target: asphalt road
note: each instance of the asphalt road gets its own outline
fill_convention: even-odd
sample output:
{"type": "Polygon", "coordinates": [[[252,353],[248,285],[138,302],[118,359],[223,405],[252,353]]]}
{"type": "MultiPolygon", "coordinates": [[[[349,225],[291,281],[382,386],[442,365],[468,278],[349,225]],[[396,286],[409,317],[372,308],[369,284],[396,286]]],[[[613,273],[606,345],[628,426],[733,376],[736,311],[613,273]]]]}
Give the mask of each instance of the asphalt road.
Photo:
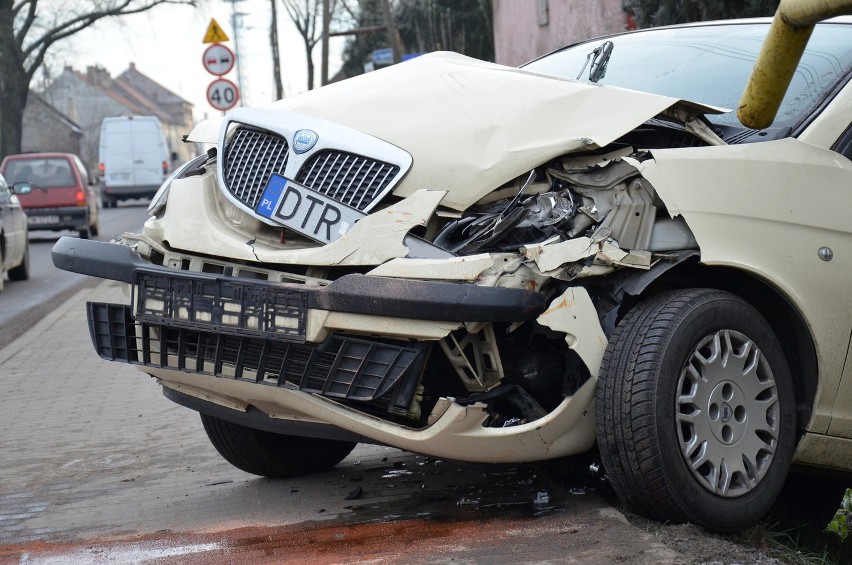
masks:
{"type": "MultiPolygon", "coordinates": [[[[53,265],[50,252],[55,242],[63,235],[76,236],[76,232],[68,231],[53,232],[36,230],[30,232],[30,280],[17,282],[6,281],[5,289],[0,295],[0,349],[8,344],[79,289],[98,284],[99,280],[57,269],[53,265]]],[[[120,203],[119,207],[100,210],[100,234],[93,239],[109,242],[115,235],[128,231],[139,231],[146,218],[147,200],[133,200],[120,203]]]]}

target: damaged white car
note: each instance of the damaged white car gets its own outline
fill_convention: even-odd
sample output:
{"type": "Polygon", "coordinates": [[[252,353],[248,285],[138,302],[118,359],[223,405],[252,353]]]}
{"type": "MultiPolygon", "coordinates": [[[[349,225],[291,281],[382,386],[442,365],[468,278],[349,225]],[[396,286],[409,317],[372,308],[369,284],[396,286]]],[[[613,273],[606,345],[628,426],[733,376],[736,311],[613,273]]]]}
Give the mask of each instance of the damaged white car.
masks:
{"type": "Polygon", "coordinates": [[[59,268],[130,283],[131,305],[89,303],[89,324],[96,350],[104,359],[135,364],[158,380],[169,399],[198,411],[211,441],[226,460],[249,473],[278,478],[327,469],[342,460],[358,442],[374,442],[443,458],[482,462],[535,461],[583,453],[597,445],[615,490],[630,507],[662,521],[691,521],[716,530],[736,530],[762,517],[777,496],[791,463],[852,469],[852,160],[852,18],[839,18],[817,25],[776,121],[768,129],[744,129],[733,113],[769,25],[769,20],[723,22],[631,32],[575,45],[515,69],[440,52],[256,109],[242,108],[195,128],[188,140],[216,143],[216,148],[177,169],[152,202],[143,231],[108,243],[62,238],[53,250],[59,268]]]}

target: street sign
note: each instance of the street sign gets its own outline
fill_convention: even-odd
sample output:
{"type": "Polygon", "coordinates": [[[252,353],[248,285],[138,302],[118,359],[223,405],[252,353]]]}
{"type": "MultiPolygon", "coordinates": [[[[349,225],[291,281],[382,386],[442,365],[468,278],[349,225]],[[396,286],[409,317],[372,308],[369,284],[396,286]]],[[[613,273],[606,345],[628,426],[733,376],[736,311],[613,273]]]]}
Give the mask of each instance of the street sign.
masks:
{"type": "Polygon", "coordinates": [[[374,65],[379,66],[377,65],[392,64],[393,62],[393,50],[390,48],[385,48],[383,49],[376,50],[371,53],[371,59],[374,65]]]}
{"type": "Polygon", "coordinates": [[[232,82],[223,78],[218,78],[211,83],[207,89],[207,100],[212,107],[218,110],[225,111],[235,106],[239,98],[238,87],[232,82]]]}
{"type": "Polygon", "coordinates": [[[218,43],[214,43],[207,48],[204,52],[202,60],[205,69],[210,73],[217,76],[221,76],[229,73],[232,69],[234,65],[234,56],[231,50],[226,46],[218,43]]]}
{"type": "Polygon", "coordinates": [[[214,43],[228,41],[229,37],[225,33],[213,17],[211,20],[203,39],[203,43],[214,43]]]}

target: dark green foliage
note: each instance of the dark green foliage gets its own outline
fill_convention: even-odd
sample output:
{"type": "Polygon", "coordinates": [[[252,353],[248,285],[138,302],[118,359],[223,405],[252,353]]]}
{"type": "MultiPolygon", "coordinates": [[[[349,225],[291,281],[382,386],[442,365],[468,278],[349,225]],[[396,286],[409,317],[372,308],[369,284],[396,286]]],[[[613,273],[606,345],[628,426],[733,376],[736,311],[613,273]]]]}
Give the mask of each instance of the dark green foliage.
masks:
{"type": "Polygon", "coordinates": [[[492,8],[490,0],[421,0],[400,3],[396,16],[397,25],[404,44],[409,52],[425,52],[443,50],[454,51],[485,60],[494,60],[494,47],[492,23],[492,8]]]}
{"type": "MultiPolygon", "coordinates": [[[[347,39],[343,53],[343,65],[340,72],[340,78],[347,78],[363,74],[363,65],[369,59],[370,53],[375,50],[387,47],[387,36],[385,31],[353,36],[347,39]]],[[[376,0],[361,0],[359,9],[356,14],[357,20],[354,27],[361,28],[384,25],[384,21],[380,2],[376,0]]]]}
{"type": "MultiPolygon", "coordinates": [[[[393,15],[401,41],[403,53],[419,53],[443,50],[454,51],[485,60],[494,61],[494,46],[492,22],[492,0],[402,0],[395,4],[393,15]]],[[[383,32],[350,37],[344,49],[342,74],[348,77],[363,73],[363,64],[373,50],[387,47],[387,35],[383,32]]],[[[384,25],[380,3],[376,0],[361,0],[356,27],[384,25]]]]}
{"type": "Polygon", "coordinates": [[[847,489],[840,508],[825,530],[836,534],[844,541],[849,537],[850,522],[852,522],[852,489],[847,489]]]}
{"type": "Polygon", "coordinates": [[[641,28],[699,21],[765,16],[770,16],[774,14],[778,4],[778,0],[623,0],[623,8],[627,11],[632,12],[637,25],[641,28]]]}

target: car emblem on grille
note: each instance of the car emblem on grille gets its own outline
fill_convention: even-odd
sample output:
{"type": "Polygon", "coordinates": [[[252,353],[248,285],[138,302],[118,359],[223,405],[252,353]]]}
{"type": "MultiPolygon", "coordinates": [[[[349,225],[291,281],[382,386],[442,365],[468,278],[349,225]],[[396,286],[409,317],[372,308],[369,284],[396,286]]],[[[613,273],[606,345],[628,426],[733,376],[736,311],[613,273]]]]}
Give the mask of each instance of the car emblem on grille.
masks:
{"type": "Polygon", "coordinates": [[[318,134],[312,130],[306,129],[296,131],[293,138],[293,148],[296,154],[300,154],[304,153],[313,148],[318,140],[318,134]]]}

